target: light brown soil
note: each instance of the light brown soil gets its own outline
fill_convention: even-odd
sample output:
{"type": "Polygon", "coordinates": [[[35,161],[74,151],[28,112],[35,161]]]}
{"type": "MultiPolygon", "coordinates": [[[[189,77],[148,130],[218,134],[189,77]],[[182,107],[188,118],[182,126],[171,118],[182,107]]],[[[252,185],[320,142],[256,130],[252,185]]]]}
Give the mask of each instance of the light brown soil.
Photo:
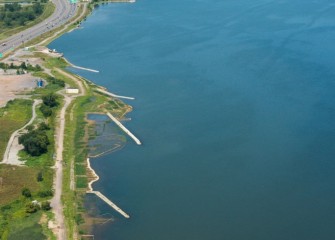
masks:
{"type": "Polygon", "coordinates": [[[4,75],[0,71],[0,107],[1,107],[5,106],[8,101],[14,99],[14,98],[25,97],[24,94],[25,94],[29,93],[32,89],[36,87],[36,83],[35,81],[37,78],[30,75],[31,74],[17,75],[4,75]]]}

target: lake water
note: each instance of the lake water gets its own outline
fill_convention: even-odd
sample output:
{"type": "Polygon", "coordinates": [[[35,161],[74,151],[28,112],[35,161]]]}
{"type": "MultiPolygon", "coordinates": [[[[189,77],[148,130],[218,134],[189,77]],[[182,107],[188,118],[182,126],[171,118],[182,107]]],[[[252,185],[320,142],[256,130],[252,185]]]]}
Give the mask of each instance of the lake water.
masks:
{"type": "Polygon", "coordinates": [[[74,64],[99,70],[99,74],[80,71],[76,72],[117,94],[137,97],[135,101],[127,101],[134,109],[125,125],[144,143],[140,147],[130,140],[122,150],[93,160],[92,165],[102,179],[93,185],[131,215],[130,220],[125,220],[97,198],[90,197],[91,201],[95,201],[101,213],[112,213],[116,222],[95,226],[95,239],[131,240],[335,240],[335,67],[335,3],[329,0],[220,0],[192,0],[176,1],[139,0],[132,4],[120,3],[101,6],[82,24],[83,28],[62,36],[49,46],[60,51],[74,64]]]}

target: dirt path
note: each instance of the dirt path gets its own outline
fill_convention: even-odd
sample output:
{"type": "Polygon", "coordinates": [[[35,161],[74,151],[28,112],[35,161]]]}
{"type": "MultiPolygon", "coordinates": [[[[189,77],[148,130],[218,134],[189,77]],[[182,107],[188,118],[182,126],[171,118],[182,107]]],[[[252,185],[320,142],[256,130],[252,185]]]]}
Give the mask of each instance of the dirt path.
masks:
{"type": "MultiPolygon", "coordinates": [[[[56,160],[54,168],[56,169],[54,183],[54,187],[55,191],[53,199],[51,201],[51,205],[53,209],[54,215],[55,213],[56,228],[53,228],[58,240],[66,240],[66,232],[64,220],[63,208],[61,198],[62,193],[63,173],[63,159],[64,141],[65,123],[66,111],[74,98],[84,95],[86,93],[86,89],[83,86],[82,82],[76,78],[64,71],[60,69],[55,69],[55,70],[68,77],[74,80],[77,84],[80,90],[80,94],[68,96],[61,91],[60,94],[64,96],[64,104],[60,112],[59,121],[59,126],[56,131],[56,160]]],[[[70,185],[74,185],[74,177],[71,177],[70,185]]],[[[71,168],[73,165],[71,162],[71,168]]]]}
{"type": "Polygon", "coordinates": [[[4,156],[2,163],[4,164],[19,165],[23,165],[23,161],[19,161],[18,154],[19,150],[23,149],[23,147],[18,143],[18,139],[21,134],[20,132],[25,129],[28,125],[32,124],[36,117],[36,106],[41,103],[41,100],[34,100],[34,102],[32,108],[32,117],[28,123],[21,128],[15,131],[11,136],[6,148],[4,156]]]}
{"type": "Polygon", "coordinates": [[[86,90],[84,86],[83,85],[82,81],[65,71],[61,69],[57,68],[54,69],[63,75],[71,79],[76,82],[79,88],[80,92],[80,94],[76,96],[82,96],[86,94],[86,90]]]}
{"type": "Polygon", "coordinates": [[[63,155],[64,143],[65,117],[66,111],[72,100],[73,99],[63,94],[64,98],[64,104],[61,110],[59,118],[59,126],[56,132],[56,160],[54,168],[56,169],[55,179],[54,184],[54,190],[55,188],[54,196],[51,201],[51,206],[52,206],[55,217],[57,228],[56,234],[58,240],[66,240],[66,231],[65,227],[64,220],[63,208],[61,200],[62,189],[63,171],[63,155]]]}

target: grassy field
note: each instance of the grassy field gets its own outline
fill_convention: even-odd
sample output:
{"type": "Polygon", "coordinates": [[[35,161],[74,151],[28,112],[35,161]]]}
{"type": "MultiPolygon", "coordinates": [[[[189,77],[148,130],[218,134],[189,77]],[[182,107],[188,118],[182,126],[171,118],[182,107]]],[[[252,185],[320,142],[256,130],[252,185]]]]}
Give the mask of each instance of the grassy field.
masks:
{"type": "Polygon", "coordinates": [[[0,159],[2,160],[7,144],[12,133],[16,130],[24,126],[28,122],[32,115],[32,101],[23,99],[17,99],[13,101],[9,101],[5,107],[0,109],[0,124],[1,128],[0,129],[0,159]]]}
{"type": "Polygon", "coordinates": [[[37,181],[37,176],[38,170],[36,169],[24,167],[18,167],[7,165],[0,164],[0,178],[2,178],[2,185],[0,185],[0,206],[8,203],[13,201],[21,196],[21,190],[25,187],[29,188],[32,191],[36,191],[39,189],[39,185],[37,181]]]}
{"type": "MultiPolygon", "coordinates": [[[[4,39],[15,34],[24,30],[41,22],[45,19],[49,17],[54,12],[55,8],[55,7],[52,2],[47,2],[49,3],[45,4],[44,10],[42,14],[37,18],[36,19],[25,24],[25,26],[21,26],[13,28],[11,27],[2,27],[0,30],[0,40],[4,39]]],[[[2,0],[0,0],[0,3],[4,1],[2,0]]],[[[14,2],[16,1],[12,1],[10,2],[14,2]]]]}

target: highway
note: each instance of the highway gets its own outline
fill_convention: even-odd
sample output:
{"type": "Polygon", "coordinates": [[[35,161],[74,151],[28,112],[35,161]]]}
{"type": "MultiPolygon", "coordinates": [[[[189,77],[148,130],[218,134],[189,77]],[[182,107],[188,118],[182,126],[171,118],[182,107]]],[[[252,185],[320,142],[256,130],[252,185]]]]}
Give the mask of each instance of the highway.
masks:
{"type": "Polygon", "coordinates": [[[67,0],[52,0],[55,6],[55,10],[51,16],[38,24],[31,27],[8,38],[1,41],[0,44],[0,53],[4,54],[9,51],[13,48],[17,48],[18,46],[23,45],[27,42],[43,34],[64,24],[75,15],[77,8],[77,4],[72,4],[67,0]]]}

